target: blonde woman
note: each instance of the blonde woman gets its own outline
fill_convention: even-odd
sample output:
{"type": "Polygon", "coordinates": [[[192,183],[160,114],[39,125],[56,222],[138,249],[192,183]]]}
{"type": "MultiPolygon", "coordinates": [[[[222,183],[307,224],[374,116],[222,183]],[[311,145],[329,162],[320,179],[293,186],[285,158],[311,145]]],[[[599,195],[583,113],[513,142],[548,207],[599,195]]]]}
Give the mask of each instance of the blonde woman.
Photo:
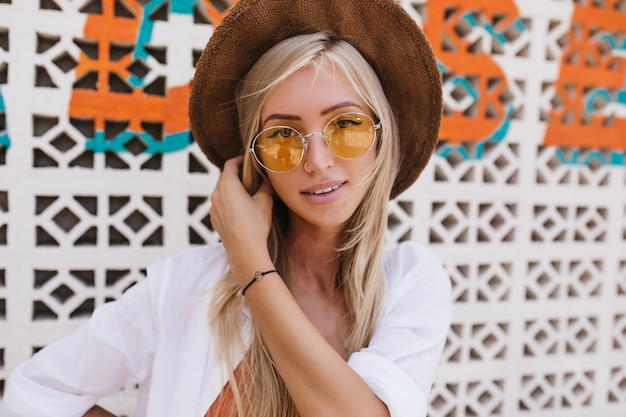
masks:
{"type": "Polygon", "coordinates": [[[133,381],[141,385],[136,416],[303,416],[375,416],[412,417],[426,415],[427,398],[450,320],[450,283],[440,263],[428,249],[409,241],[385,250],[384,245],[388,201],[408,187],[424,168],[436,142],[441,112],[441,89],[437,65],[423,33],[394,0],[367,1],[241,0],[215,32],[199,61],[190,99],[190,115],[194,137],[212,162],[224,169],[212,195],[211,220],[221,239],[221,244],[195,249],[151,265],[147,279],[129,290],[121,299],[98,309],[88,324],[72,335],[45,348],[13,373],[5,400],[8,416],[111,416],[95,405],[98,399],[133,381]]]}

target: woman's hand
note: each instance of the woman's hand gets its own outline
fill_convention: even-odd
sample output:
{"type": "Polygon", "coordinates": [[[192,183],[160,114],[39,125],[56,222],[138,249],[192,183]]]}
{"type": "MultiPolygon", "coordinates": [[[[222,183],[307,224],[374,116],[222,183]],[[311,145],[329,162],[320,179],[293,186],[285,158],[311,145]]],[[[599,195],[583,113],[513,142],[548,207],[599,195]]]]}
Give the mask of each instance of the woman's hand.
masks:
{"type": "Polygon", "coordinates": [[[242,260],[251,253],[261,250],[267,252],[267,238],[270,232],[273,200],[270,186],[264,180],[257,192],[252,196],[247,192],[240,179],[239,174],[243,160],[243,155],[226,161],[222,173],[211,196],[210,220],[213,226],[218,233],[226,250],[230,265],[237,277],[235,270],[242,260]]]}

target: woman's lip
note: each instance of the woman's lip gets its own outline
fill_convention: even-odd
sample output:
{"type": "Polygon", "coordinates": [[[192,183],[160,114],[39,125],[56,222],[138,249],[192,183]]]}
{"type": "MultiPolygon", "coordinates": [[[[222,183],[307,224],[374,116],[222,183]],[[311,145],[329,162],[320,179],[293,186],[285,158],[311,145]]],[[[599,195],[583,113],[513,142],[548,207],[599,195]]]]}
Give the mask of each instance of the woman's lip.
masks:
{"type": "Polygon", "coordinates": [[[345,184],[345,182],[340,183],[328,184],[322,184],[310,187],[306,190],[302,191],[303,194],[312,195],[324,195],[337,190],[345,184]]]}

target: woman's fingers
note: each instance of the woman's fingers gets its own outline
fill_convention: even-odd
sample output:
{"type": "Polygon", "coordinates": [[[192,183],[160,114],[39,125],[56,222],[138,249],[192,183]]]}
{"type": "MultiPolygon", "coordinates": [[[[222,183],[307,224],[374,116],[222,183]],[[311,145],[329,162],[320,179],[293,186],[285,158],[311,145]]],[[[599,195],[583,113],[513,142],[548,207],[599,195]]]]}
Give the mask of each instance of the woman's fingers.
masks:
{"type": "Polygon", "coordinates": [[[211,198],[211,207],[210,212],[211,222],[225,244],[231,241],[237,243],[244,233],[247,239],[257,239],[264,242],[267,238],[271,221],[272,204],[273,204],[271,187],[264,180],[258,190],[253,196],[249,195],[242,183],[239,174],[243,160],[243,155],[226,161],[224,167],[211,198]]]}
{"type": "Polygon", "coordinates": [[[239,172],[243,163],[243,155],[239,155],[226,161],[222,172],[222,177],[224,174],[231,175],[239,175],[239,172]]]}

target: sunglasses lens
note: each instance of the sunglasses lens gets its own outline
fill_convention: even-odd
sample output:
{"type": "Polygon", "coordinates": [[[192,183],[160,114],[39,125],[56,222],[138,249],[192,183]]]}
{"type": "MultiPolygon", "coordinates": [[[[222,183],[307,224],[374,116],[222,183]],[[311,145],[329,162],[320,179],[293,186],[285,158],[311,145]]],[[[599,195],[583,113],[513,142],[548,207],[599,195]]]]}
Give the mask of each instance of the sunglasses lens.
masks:
{"type": "Polygon", "coordinates": [[[328,146],[332,152],[340,158],[349,159],[360,157],[368,151],[374,141],[375,135],[375,127],[371,119],[362,114],[354,113],[349,113],[338,116],[329,123],[324,133],[327,139],[328,146]]]}
{"type": "Polygon", "coordinates": [[[262,131],[255,140],[254,151],[257,159],[265,168],[275,172],[286,172],[294,168],[299,162],[303,154],[303,142],[300,135],[295,129],[287,127],[274,127],[262,131]]]}

